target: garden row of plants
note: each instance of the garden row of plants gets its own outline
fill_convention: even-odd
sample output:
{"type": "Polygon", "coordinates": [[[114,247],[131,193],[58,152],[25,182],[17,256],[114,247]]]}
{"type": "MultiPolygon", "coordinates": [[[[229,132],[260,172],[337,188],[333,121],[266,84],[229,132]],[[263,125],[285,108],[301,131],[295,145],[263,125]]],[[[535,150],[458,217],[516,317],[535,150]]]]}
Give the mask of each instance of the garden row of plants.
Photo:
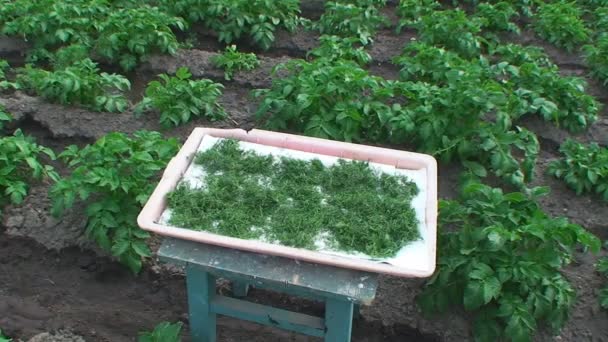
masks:
{"type": "MultiPolygon", "coordinates": [[[[361,45],[371,44],[379,28],[392,28],[393,24],[382,12],[387,0],[348,0],[326,1],[324,14],[316,22],[300,17],[299,0],[276,1],[262,0],[247,1],[241,0],[224,1],[220,0],[71,0],[58,2],[54,0],[3,0],[0,10],[0,33],[22,37],[33,45],[27,59],[32,62],[46,62],[56,49],[74,44],[82,46],[93,59],[106,63],[117,63],[126,71],[131,70],[151,54],[160,53],[175,54],[179,47],[190,47],[193,37],[179,43],[178,33],[187,31],[190,26],[200,25],[214,32],[220,42],[228,44],[245,39],[265,50],[271,48],[277,30],[294,31],[298,26],[324,34],[357,39],[361,45]]],[[[395,9],[400,18],[394,29],[425,27],[430,30],[427,35],[446,41],[463,33],[457,43],[465,53],[475,54],[480,46],[473,36],[483,32],[483,41],[496,41],[500,35],[495,31],[501,31],[519,34],[521,26],[530,27],[541,37],[557,46],[572,51],[581,48],[585,53],[585,59],[593,75],[604,82],[608,81],[608,19],[608,5],[602,1],[582,0],[578,2],[508,1],[494,1],[479,3],[475,1],[455,1],[448,7],[434,0],[401,0],[395,9]],[[459,5],[465,6],[470,15],[459,9],[459,5]]]]}
{"type": "Polygon", "coordinates": [[[274,40],[274,32],[278,29],[294,30],[297,26],[308,22],[299,16],[299,0],[274,1],[264,0],[245,1],[241,0],[226,1],[218,0],[163,0],[153,1],[117,0],[69,0],[65,1],[45,0],[40,1],[24,0],[9,1],[3,0],[0,10],[1,34],[20,36],[30,42],[33,48],[28,55],[29,61],[36,62],[47,60],[52,52],[61,47],[76,44],[86,47],[88,54],[96,59],[105,63],[118,63],[124,71],[132,70],[144,58],[154,53],[163,53],[174,54],[178,48],[188,46],[188,43],[179,43],[176,33],[186,30],[189,25],[200,24],[216,33],[219,41],[225,43],[230,43],[242,38],[248,39],[261,48],[268,49],[274,40]]]}
{"type": "MultiPolygon", "coordinates": [[[[329,1],[319,21],[311,22],[298,17],[298,1],[155,1],[156,8],[131,1],[18,1],[6,5],[0,12],[3,33],[24,35],[35,46],[28,58],[33,64],[17,70],[13,82],[0,77],[0,87],[29,90],[51,101],[119,113],[130,106],[124,94],[130,86],[126,77],[101,72],[97,62],[118,63],[127,71],[152,52],[173,53],[181,46],[172,30],[198,23],[215,31],[222,42],[231,43],[246,35],[263,48],[270,48],[276,28],[294,29],[299,24],[321,31],[320,46],[309,53],[308,60],[295,60],[276,66],[271,88],[255,90],[252,95],[259,103],[257,115],[260,124],[273,130],[290,131],[331,139],[403,146],[434,155],[444,161],[459,161],[465,168],[460,199],[440,202],[439,266],[420,298],[420,306],[430,313],[460,306],[474,315],[474,336],[483,342],[505,337],[514,341],[529,341],[540,324],[547,324],[556,331],[562,326],[575,299],[574,289],[560,271],[574,259],[577,245],[597,253],[601,242],[581,226],[545,214],[537,199],[548,194],[547,187],[530,188],[539,149],[536,134],[516,124],[522,117],[536,115],[570,132],[581,132],[595,122],[601,105],[586,92],[583,78],[563,76],[541,48],[502,42],[506,34],[517,34],[526,19],[538,35],[569,51],[583,47],[592,75],[606,82],[606,28],[601,1],[576,3],[508,2],[465,3],[467,11],[430,0],[401,0],[397,9],[400,19],[397,30],[416,30],[418,38],[392,60],[400,70],[398,81],[372,75],[365,66],[372,61],[367,49],[379,28],[390,23],[381,13],[383,0],[329,1]],[[511,192],[482,184],[489,174],[498,177],[511,192]]],[[[149,235],[138,228],[134,219],[153,188],[153,182],[180,145],[156,132],[139,132],[131,136],[114,132],[83,148],[70,147],[58,156],[73,172],[62,179],[47,163],[56,155],[17,131],[0,139],[1,202],[19,204],[27,194],[28,180],[22,171],[27,168],[32,178],[50,179],[54,213],[59,215],[79,200],[87,200],[87,234],[136,272],[150,252],[145,242],[149,235]]],[[[157,109],[163,126],[176,126],[199,116],[220,120],[227,115],[218,103],[222,85],[209,80],[194,80],[184,67],[173,76],[163,75],[148,85],[144,100],[136,106],[136,112],[157,109]]],[[[608,150],[602,146],[568,141],[560,148],[564,156],[550,165],[549,173],[566,181],[577,193],[594,192],[608,201],[608,150]]],[[[226,79],[239,70],[250,70],[258,65],[255,55],[240,53],[231,45],[214,63],[226,69],[226,79]]],[[[0,110],[0,123],[10,120],[10,114],[0,110]]],[[[602,291],[604,306],[608,294],[602,291]]]]}

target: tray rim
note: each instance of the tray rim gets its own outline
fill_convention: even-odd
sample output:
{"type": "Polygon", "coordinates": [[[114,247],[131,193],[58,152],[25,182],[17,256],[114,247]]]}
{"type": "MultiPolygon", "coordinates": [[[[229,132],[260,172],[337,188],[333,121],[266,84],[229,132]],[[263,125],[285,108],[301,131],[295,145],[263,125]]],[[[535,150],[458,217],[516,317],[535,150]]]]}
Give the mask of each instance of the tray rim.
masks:
{"type": "Polygon", "coordinates": [[[170,160],[159,182],[137,218],[138,225],[143,229],[160,235],[224,247],[277,256],[338,267],[405,277],[422,278],[432,276],[436,267],[437,214],[437,161],[430,155],[411,152],[296,135],[255,129],[248,131],[240,129],[224,129],[197,127],[192,132],[178,153],[170,160]],[[160,224],[158,220],[167,206],[166,195],[176,187],[191,163],[205,134],[221,138],[229,138],[272,146],[293,149],[301,151],[352,159],[372,161],[378,163],[392,165],[398,168],[415,169],[427,168],[426,224],[429,267],[425,269],[405,268],[383,263],[326,254],[319,252],[256,241],[224,236],[212,233],[181,228],[160,224]]]}

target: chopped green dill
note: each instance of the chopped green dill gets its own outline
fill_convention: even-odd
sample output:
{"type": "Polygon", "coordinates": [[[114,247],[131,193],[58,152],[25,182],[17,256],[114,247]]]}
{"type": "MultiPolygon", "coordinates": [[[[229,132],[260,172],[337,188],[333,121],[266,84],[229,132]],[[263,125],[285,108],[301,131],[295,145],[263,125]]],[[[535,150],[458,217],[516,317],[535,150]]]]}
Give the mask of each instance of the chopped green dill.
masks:
{"type": "Polygon", "coordinates": [[[332,166],[325,166],[318,160],[307,161],[283,157],[277,159],[270,155],[263,156],[250,151],[241,150],[237,141],[226,138],[195,157],[195,163],[202,166],[206,172],[203,180],[204,186],[195,190],[183,182],[168,197],[169,207],[172,211],[170,224],[195,230],[203,230],[222,235],[246,239],[255,239],[283,245],[314,250],[320,249],[314,242],[322,238],[326,248],[348,252],[359,252],[377,258],[394,256],[405,244],[419,238],[418,223],[411,201],[419,193],[416,184],[405,177],[376,172],[365,162],[340,160],[332,166]]]}

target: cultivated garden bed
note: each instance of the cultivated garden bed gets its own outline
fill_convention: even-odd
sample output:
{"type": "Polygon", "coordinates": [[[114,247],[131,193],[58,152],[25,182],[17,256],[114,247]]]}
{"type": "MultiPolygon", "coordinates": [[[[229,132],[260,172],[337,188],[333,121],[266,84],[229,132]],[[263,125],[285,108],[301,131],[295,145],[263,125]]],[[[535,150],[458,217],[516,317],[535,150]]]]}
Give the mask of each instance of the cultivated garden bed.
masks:
{"type": "MultiPolygon", "coordinates": [[[[570,138],[584,144],[608,145],[606,74],[606,3],[591,1],[568,3],[463,3],[424,1],[337,1],[306,10],[310,23],[299,23],[290,31],[298,7],[266,10],[278,19],[268,21],[274,34],[255,37],[250,24],[233,31],[211,13],[195,7],[178,7],[194,1],[152,1],[158,12],[133,1],[72,0],[56,8],[53,1],[0,1],[0,30],[9,37],[0,39],[0,59],[7,59],[0,97],[0,139],[24,144],[12,136],[17,128],[58,155],[71,145],[77,146],[57,160],[35,155],[42,168],[23,159],[9,188],[2,184],[0,239],[0,328],[5,335],[26,340],[40,332],[68,329],[90,341],[132,341],[139,331],[150,330],[161,321],[187,321],[183,278],[178,270],[161,267],[153,256],[160,239],[142,234],[134,220],[168,162],[195,127],[267,129],[432,154],[438,159],[438,195],[441,200],[438,251],[438,279],[428,288],[426,281],[382,276],[377,298],[373,306],[362,308],[362,319],[355,322],[354,341],[471,340],[485,333],[515,339],[578,341],[608,339],[608,316],[599,304],[606,278],[595,267],[603,253],[588,253],[599,245],[585,231],[606,241],[608,207],[599,189],[605,182],[597,157],[589,159],[560,147],[570,138]],[[230,81],[214,60],[234,43],[240,52],[257,54],[261,64],[232,70],[230,81]],[[555,178],[555,168],[566,159],[573,174],[569,179],[555,178]],[[206,89],[205,103],[196,103],[181,94],[206,89]],[[158,30],[134,29],[126,24],[144,22],[158,24],[158,30]],[[424,297],[434,313],[446,308],[448,313],[428,315],[421,312],[424,297]],[[183,30],[162,13],[183,17],[183,30]],[[143,129],[162,133],[138,138],[132,134],[143,129]],[[146,164],[147,155],[155,156],[149,170],[131,167],[146,164]],[[117,183],[104,183],[117,170],[123,175],[117,183]],[[96,25],[80,20],[95,11],[96,25]],[[101,73],[125,75],[129,88],[121,77],[101,78],[101,73]],[[549,186],[549,195],[538,189],[532,197],[534,186],[549,186]],[[536,280],[539,274],[551,279],[550,286],[536,280]],[[507,316],[496,313],[508,307],[515,308],[507,316]],[[14,178],[26,170],[35,177],[14,178]],[[105,170],[103,178],[88,170],[105,170]],[[92,71],[86,57],[99,65],[92,71]],[[80,94],[73,81],[88,90],[80,94]],[[150,80],[161,83],[147,91],[150,80]],[[504,265],[507,259],[525,266],[504,265]],[[30,72],[18,69],[32,62],[30,72]],[[140,272],[136,277],[122,264],[140,272]],[[167,73],[167,82],[156,76],[167,73]],[[53,166],[56,176],[43,165],[53,166]],[[524,283],[529,292],[515,286],[524,283]],[[137,104],[147,96],[146,106],[137,104]],[[51,8],[61,15],[48,15],[51,8]],[[176,113],[190,113],[185,119],[176,113]]],[[[292,336],[231,320],[220,321],[220,340],[293,340],[292,336]]],[[[256,290],[252,299],[315,314],[323,310],[317,304],[256,290]]]]}

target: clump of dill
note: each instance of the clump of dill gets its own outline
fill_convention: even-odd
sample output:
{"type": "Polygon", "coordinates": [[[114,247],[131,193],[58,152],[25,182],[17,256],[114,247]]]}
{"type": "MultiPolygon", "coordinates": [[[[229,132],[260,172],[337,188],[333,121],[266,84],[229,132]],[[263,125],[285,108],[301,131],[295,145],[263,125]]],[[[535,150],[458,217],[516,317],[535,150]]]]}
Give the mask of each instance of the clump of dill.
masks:
{"type": "Polygon", "coordinates": [[[246,239],[256,239],[294,247],[316,250],[321,236],[326,247],[347,252],[360,252],[376,258],[394,256],[405,244],[419,238],[418,223],[411,201],[418,193],[417,185],[405,177],[374,172],[365,162],[340,160],[334,165],[326,167],[318,160],[307,161],[283,157],[278,159],[268,155],[264,156],[240,149],[237,140],[223,139],[211,148],[198,154],[194,161],[205,169],[204,187],[197,189],[190,188],[187,184],[181,184],[168,197],[169,206],[172,210],[171,225],[246,239]]]}

